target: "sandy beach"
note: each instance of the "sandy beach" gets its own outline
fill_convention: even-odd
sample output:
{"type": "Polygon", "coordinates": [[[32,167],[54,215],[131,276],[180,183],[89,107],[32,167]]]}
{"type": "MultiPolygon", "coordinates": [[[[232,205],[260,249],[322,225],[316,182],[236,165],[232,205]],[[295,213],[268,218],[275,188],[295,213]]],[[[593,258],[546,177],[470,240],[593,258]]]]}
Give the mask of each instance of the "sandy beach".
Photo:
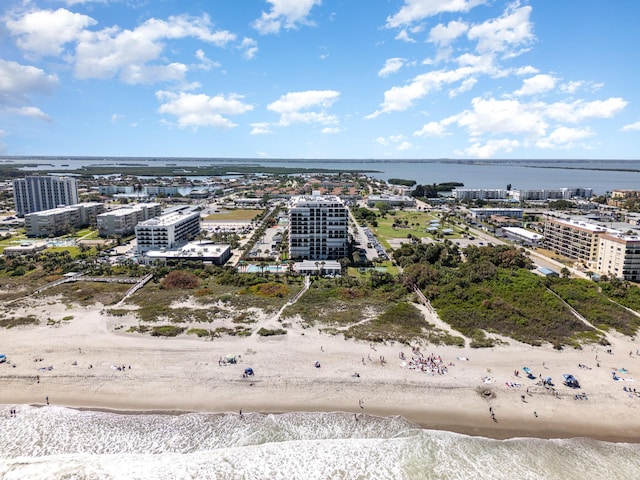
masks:
{"type": "MultiPolygon", "coordinates": [[[[389,416],[400,415],[425,427],[496,438],[525,437],[555,438],[588,437],[609,441],[640,442],[640,368],[639,341],[610,333],[611,346],[588,346],[581,350],[554,350],[551,346],[533,347],[510,340],[508,345],[489,349],[475,349],[426,345],[413,347],[399,344],[375,345],[322,334],[318,328],[303,328],[295,322],[286,335],[274,337],[223,337],[211,341],[189,336],[162,338],[125,332],[129,325],[138,325],[133,314],[118,318],[107,315],[103,306],[70,307],[50,298],[39,302],[32,299],[11,310],[18,315],[35,315],[43,320],[39,326],[24,326],[1,331],[0,350],[10,361],[0,365],[0,403],[9,406],[21,404],[46,405],[47,398],[51,405],[132,412],[149,411],[247,412],[338,411],[389,416]],[[441,373],[427,373],[411,368],[412,358],[436,358],[441,373]],[[566,372],[575,375],[583,387],[577,390],[562,385],[562,375],[566,372]],[[554,388],[546,388],[540,380],[551,376],[554,388]],[[252,368],[256,375],[242,377],[246,367],[252,368]],[[225,363],[226,356],[235,355],[237,363],[225,363]],[[534,379],[525,378],[524,366],[530,369],[534,379]],[[55,325],[47,325],[47,319],[64,320],[55,325]]],[[[275,327],[273,320],[265,316],[256,326],[275,327]]]]}

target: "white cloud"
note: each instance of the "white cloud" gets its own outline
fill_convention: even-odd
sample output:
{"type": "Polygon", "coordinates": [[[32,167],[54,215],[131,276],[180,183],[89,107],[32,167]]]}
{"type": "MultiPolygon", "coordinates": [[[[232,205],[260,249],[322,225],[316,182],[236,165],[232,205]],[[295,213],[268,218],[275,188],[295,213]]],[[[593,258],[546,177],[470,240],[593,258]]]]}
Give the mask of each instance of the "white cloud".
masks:
{"type": "Polygon", "coordinates": [[[455,21],[451,21],[446,26],[443,24],[439,24],[430,30],[428,41],[436,44],[441,47],[449,45],[456,39],[462,35],[468,30],[468,26],[465,22],[455,21]]]}
{"type": "Polygon", "coordinates": [[[625,108],[628,102],[623,99],[618,97],[612,97],[605,100],[596,100],[589,102],[582,100],[577,100],[571,103],[563,102],[558,102],[550,104],[538,104],[537,107],[544,112],[545,115],[554,120],[562,122],[573,123],[578,123],[590,118],[611,118],[625,108]]]}
{"type": "Polygon", "coordinates": [[[540,137],[544,135],[548,126],[542,114],[517,100],[498,100],[491,98],[474,98],[472,102],[473,110],[466,110],[443,121],[445,125],[455,123],[459,126],[466,129],[471,136],[475,137],[487,134],[523,134],[527,136],[540,137]]]}
{"type": "Polygon", "coordinates": [[[28,117],[34,119],[45,121],[49,122],[51,119],[48,115],[41,111],[39,108],[31,106],[24,106],[20,107],[9,107],[4,110],[4,112],[15,115],[28,117]]]}
{"type": "Polygon", "coordinates": [[[402,111],[411,107],[415,101],[424,97],[434,91],[440,90],[442,86],[454,83],[463,80],[468,77],[478,69],[470,67],[463,67],[453,70],[435,70],[415,77],[410,84],[399,87],[395,86],[388,90],[384,94],[384,101],[379,110],[367,116],[367,118],[375,118],[382,113],[386,113],[394,111],[402,111]]]}
{"type": "Polygon", "coordinates": [[[529,19],[532,9],[529,5],[519,8],[509,9],[500,17],[486,21],[478,25],[474,25],[469,29],[468,36],[469,40],[477,40],[476,51],[480,53],[491,53],[493,54],[502,52],[509,57],[517,55],[519,52],[513,48],[518,47],[524,47],[530,44],[534,38],[532,31],[532,26],[529,19]]]}
{"type": "Polygon", "coordinates": [[[97,23],[93,18],[61,8],[55,11],[49,10],[33,11],[22,16],[7,20],[6,25],[11,35],[16,37],[16,44],[21,49],[39,56],[44,55],[50,55],[55,56],[63,53],[65,44],[75,41],[86,28],[97,23]]]}
{"type": "Polygon", "coordinates": [[[159,64],[151,66],[145,64],[160,59],[165,48],[164,40],[194,37],[202,41],[223,47],[236,40],[235,35],[227,31],[212,31],[209,16],[193,17],[183,15],[170,17],[166,20],[150,19],[133,30],[121,30],[116,27],[107,28],[97,32],[83,31],[79,38],[76,50],[75,67],[76,76],[83,79],[92,78],[111,78],[119,74],[123,81],[130,83],[145,83],[151,81],[154,74],[158,80],[173,80],[183,78],[186,67],[180,63],[159,64]]]}
{"type": "Polygon", "coordinates": [[[574,93],[584,85],[584,81],[570,81],[560,85],[560,90],[564,93],[572,94],[574,93]]]}
{"type": "Polygon", "coordinates": [[[242,114],[253,109],[253,106],[242,102],[242,96],[237,94],[219,95],[212,97],[205,94],[176,93],[167,91],[157,91],[156,96],[162,104],[159,109],[159,113],[174,115],[177,119],[177,124],[180,128],[209,126],[219,128],[229,128],[238,126],[226,117],[228,116],[242,114]]]}
{"type": "Polygon", "coordinates": [[[557,81],[557,78],[547,74],[539,74],[524,80],[522,87],[514,92],[514,95],[519,96],[540,94],[554,89],[557,81]]]}
{"type": "Polygon", "coordinates": [[[0,103],[7,102],[10,98],[21,97],[32,94],[50,94],[59,83],[57,76],[45,73],[44,71],[37,67],[22,65],[15,62],[0,59],[0,103]]]}
{"type": "Polygon", "coordinates": [[[340,128],[336,127],[326,127],[321,130],[321,133],[326,134],[336,134],[341,132],[342,131],[340,128]]]}
{"type": "Polygon", "coordinates": [[[407,43],[416,43],[416,40],[412,38],[409,34],[406,29],[401,29],[395,37],[396,40],[403,41],[407,43]]]}
{"type": "Polygon", "coordinates": [[[271,9],[268,13],[263,11],[261,17],[253,22],[252,26],[261,34],[271,34],[278,33],[281,28],[290,29],[294,29],[301,25],[314,25],[308,18],[311,10],[314,6],[321,4],[321,0],[267,0],[271,5],[271,9]]]}
{"type": "Polygon", "coordinates": [[[532,66],[528,65],[529,66],[520,67],[514,70],[514,73],[519,76],[530,75],[539,73],[538,69],[532,66]]]}
{"type": "Polygon", "coordinates": [[[125,117],[123,115],[114,113],[114,114],[111,115],[111,123],[116,123],[121,119],[125,117]]]}
{"type": "Polygon", "coordinates": [[[491,158],[500,152],[508,153],[519,147],[521,143],[516,140],[502,139],[491,139],[484,144],[480,143],[475,143],[461,151],[456,151],[456,154],[469,156],[479,158],[491,158]]]}
{"type": "Polygon", "coordinates": [[[251,125],[252,129],[250,133],[252,135],[270,134],[274,132],[273,131],[270,127],[271,127],[270,123],[266,122],[258,122],[256,123],[252,123],[251,125]]]}
{"type": "Polygon", "coordinates": [[[396,135],[391,135],[388,137],[377,137],[372,141],[382,146],[392,146],[398,151],[405,151],[414,147],[410,142],[408,142],[405,136],[401,134],[396,135]]]}
{"type": "Polygon", "coordinates": [[[405,59],[397,57],[387,59],[383,68],[378,72],[378,76],[383,77],[387,76],[391,74],[396,73],[404,66],[405,59]]]}
{"type": "Polygon", "coordinates": [[[594,135],[594,132],[589,128],[573,128],[562,126],[557,128],[547,137],[540,139],[535,143],[538,148],[549,149],[566,149],[575,147],[578,141],[585,139],[594,135]]]}
{"type": "Polygon", "coordinates": [[[96,3],[108,3],[109,0],[64,0],[64,3],[69,6],[72,6],[77,4],[96,3]]]}
{"type": "Polygon", "coordinates": [[[386,26],[390,28],[395,28],[421,21],[426,18],[442,13],[455,12],[466,12],[477,5],[484,4],[486,0],[405,0],[404,4],[398,12],[392,16],[388,17],[386,21],[386,26]]]}
{"type": "Polygon", "coordinates": [[[242,41],[239,48],[243,51],[243,57],[248,60],[254,59],[257,54],[258,50],[258,46],[256,41],[248,37],[244,37],[242,41]]]}
{"type": "Polygon", "coordinates": [[[185,76],[185,74],[188,69],[186,65],[179,63],[173,63],[166,65],[128,65],[121,70],[120,79],[124,82],[130,84],[151,84],[160,81],[175,81],[182,80],[185,76]]]}
{"type": "Polygon", "coordinates": [[[450,89],[448,93],[448,97],[452,98],[460,94],[468,91],[472,89],[477,82],[477,78],[468,78],[461,82],[461,84],[456,88],[450,89]]]}
{"type": "Polygon", "coordinates": [[[208,58],[205,53],[202,49],[198,49],[195,54],[195,55],[199,62],[194,68],[201,70],[208,71],[212,70],[214,68],[218,68],[221,66],[219,62],[214,61],[208,58]]]}
{"type": "Polygon", "coordinates": [[[447,134],[445,127],[442,123],[433,121],[426,124],[419,130],[413,133],[414,136],[423,137],[438,137],[443,136],[447,134]]]}
{"type": "Polygon", "coordinates": [[[626,132],[629,131],[640,131],[640,121],[637,121],[631,124],[624,125],[621,130],[626,132]]]}
{"type": "Polygon", "coordinates": [[[274,102],[268,105],[267,109],[280,114],[280,119],[277,125],[286,126],[297,123],[317,123],[325,125],[337,124],[338,120],[335,116],[327,114],[324,110],[331,107],[340,94],[339,92],[331,90],[309,90],[311,91],[292,92],[284,95],[274,102]],[[306,111],[310,109],[320,109],[320,111],[306,111]]]}

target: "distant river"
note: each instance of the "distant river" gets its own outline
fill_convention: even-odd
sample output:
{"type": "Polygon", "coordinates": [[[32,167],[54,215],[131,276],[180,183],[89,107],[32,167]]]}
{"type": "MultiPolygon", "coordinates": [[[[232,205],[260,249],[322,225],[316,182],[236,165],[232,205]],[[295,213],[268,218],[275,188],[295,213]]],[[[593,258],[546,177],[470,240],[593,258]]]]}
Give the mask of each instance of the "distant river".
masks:
{"type": "Polygon", "coordinates": [[[105,159],[92,157],[80,158],[43,157],[37,158],[5,158],[5,162],[37,164],[46,164],[34,168],[41,170],[55,168],[62,172],[89,164],[127,166],[125,165],[175,166],[178,174],[184,167],[211,165],[260,165],[272,167],[285,167],[300,166],[311,169],[365,170],[373,177],[384,180],[391,178],[413,179],[420,184],[429,184],[455,181],[464,183],[465,188],[505,188],[509,184],[515,189],[556,189],[564,187],[583,187],[592,188],[596,194],[603,194],[614,189],[631,189],[640,190],[640,160],[511,160],[489,161],[422,160],[418,161],[396,160],[303,160],[251,159],[153,158],[144,157],[114,158],[105,159]]]}

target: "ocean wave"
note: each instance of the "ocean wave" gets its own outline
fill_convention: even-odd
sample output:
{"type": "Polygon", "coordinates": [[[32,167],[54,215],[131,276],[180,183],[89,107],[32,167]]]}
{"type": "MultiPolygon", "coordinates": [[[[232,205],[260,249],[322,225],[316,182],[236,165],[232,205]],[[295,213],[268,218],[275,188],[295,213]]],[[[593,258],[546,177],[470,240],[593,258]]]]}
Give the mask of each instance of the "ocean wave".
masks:
{"type": "Polygon", "coordinates": [[[640,445],[602,442],[588,439],[555,440],[527,439],[497,440],[442,431],[424,430],[400,417],[381,417],[343,413],[227,414],[188,413],[177,415],[153,414],[122,414],[61,408],[20,406],[15,417],[9,415],[9,407],[0,411],[0,479],[181,479],[204,478],[227,479],[327,479],[418,479],[427,478],[450,479],[482,478],[501,479],[541,479],[634,478],[640,468],[640,445]]]}

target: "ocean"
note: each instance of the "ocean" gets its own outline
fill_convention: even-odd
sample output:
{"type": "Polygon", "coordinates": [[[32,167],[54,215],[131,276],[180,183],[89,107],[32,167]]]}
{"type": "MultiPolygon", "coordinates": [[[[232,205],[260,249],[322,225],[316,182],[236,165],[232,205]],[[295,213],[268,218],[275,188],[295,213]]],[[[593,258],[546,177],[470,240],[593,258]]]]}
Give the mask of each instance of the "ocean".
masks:
{"type": "Polygon", "coordinates": [[[430,184],[456,181],[463,183],[465,188],[506,188],[509,184],[514,189],[551,189],[584,187],[593,189],[594,193],[601,195],[614,189],[640,189],[640,160],[459,160],[317,160],[253,159],[152,158],[144,157],[111,158],[79,157],[68,158],[54,157],[16,158],[2,157],[4,163],[34,164],[33,171],[55,168],[62,173],[88,164],[107,165],[120,165],[175,166],[177,172],[188,166],[221,165],[261,165],[273,167],[286,167],[299,166],[311,169],[365,170],[372,177],[383,180],[394,178],[414,180],[419,184],[430,184]]]}
{"type": "Polygon", "coordinates": [[[524,438],[497,440],[442,431],[426,430],[400,417],[386,418],[360,414],[330,413],[244,414],[242,419],[238,413],[218,414],[193,413],[179,414],[123,414],[72,409],[54,406],[38,408],[21,404],[15,417],[9,415],[10,406],[0,406],[0,478],[5,480],[44,479],[72,480],[133,479],[288,479],[532,479],[550,480],[623,479],[637,478],[640,467],[640,444],[611,443],[582,438],[550,440],[524,438]]]}

